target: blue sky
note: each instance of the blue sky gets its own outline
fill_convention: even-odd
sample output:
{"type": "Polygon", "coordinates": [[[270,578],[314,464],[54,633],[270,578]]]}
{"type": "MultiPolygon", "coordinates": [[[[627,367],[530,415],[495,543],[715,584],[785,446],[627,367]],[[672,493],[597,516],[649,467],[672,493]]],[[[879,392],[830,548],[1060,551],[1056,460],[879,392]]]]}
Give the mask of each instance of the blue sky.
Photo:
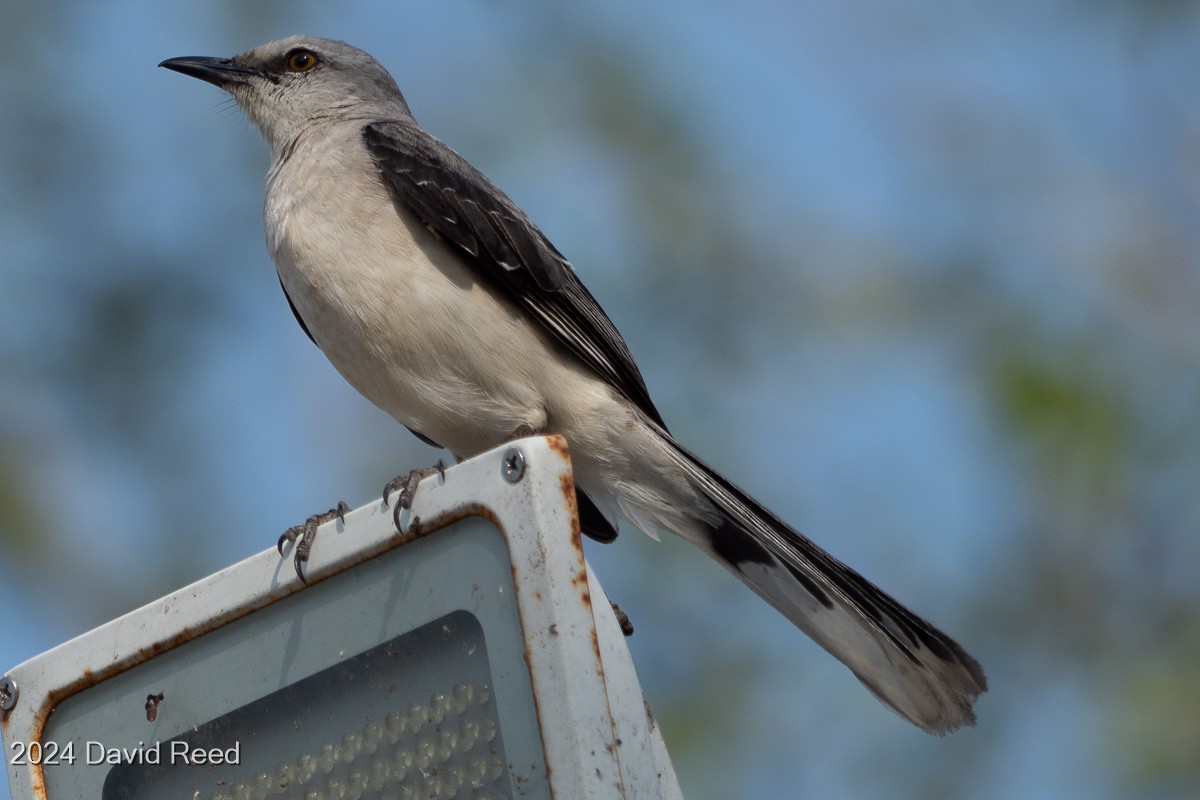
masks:
{"type": "MultiPolygon", "coordinates": [[[[0,444],[21,451],[21,484],[40,524],[36,557],[0,535],[0,598],[9,621],[0,632],[0,669],[19,662],[139,604],[268,546],[279,531],[337,499],[367,503],[389,475],[436,457],[346,387],[291,321],[261,240],[261,190],[269,155],[248,123],[215,88],[154,67],[171,55],[236,53],[267,39],[302,31],[349,40],[391,68],[419,120],[505,187],[565,252],[627,338],[675,432],[805,532],[963,640],[989,668],[994,688],[980,703],[981,728],[943,740],[925,739],[879,708],[850,676],[756,599],[680,542],[645,542],[631,530],[613,547],[588,551],[599,577],[639,628],[630,646],[689,797],[896,796],[1119,797],[1141,773],[1107,755],[1124,712],[1112,698],[1134,668],[1047,655],[1036,634],[1004,628],[1024,591],[1027,537],[1041,531],[1069,561],[1095,497],[1054,482],[1056,446],[1012,434],[988,380],[997,337],[1050,363],[1076,365],[1126,400],[1160,454],[1119,461],[1103,517],[1118,533],[1095,542],[1120,578],[1148,551],[1160,570],[1142,583],[1174,593],[1190,621],[1200,613],[1189,559],[1197,554],[1194,435],[1200,192],[1200,15],[1183,3],[810,3],[410,4],[158,4],[129,2],[10,8],[0,80],[0,176],[23,191],[0,199],[0,375],[0,444]],[[113,286],[133,287],[154,337],[112,350],[88,350],[93,299],[113,286]],[[753,249],[723,263],[695,226],[665,244],[653,238],[653,192],[695,192],[679,204],[753,249]],[[656,114],[650,143],[598,104],[629,88],[587,72],[580,42],[608,69],[629,71],[656,114]],[[131,385],[139,360],[178,362],[161,382],[131,385]],[[157,565],[154,581],[125,581],[131,563],[157,565]]],[[[1166,782],[1155,796],[1185,796],[1190,786],[1166,782]]]]}

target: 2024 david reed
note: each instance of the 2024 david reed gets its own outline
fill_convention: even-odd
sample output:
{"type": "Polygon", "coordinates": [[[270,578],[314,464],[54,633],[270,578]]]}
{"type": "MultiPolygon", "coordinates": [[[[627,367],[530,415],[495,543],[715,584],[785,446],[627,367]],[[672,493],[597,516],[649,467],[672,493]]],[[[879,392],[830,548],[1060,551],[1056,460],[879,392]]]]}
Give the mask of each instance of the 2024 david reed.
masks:
{"type": "MultiPolygon", "coordinates": [[[[582,526],[596,538],[611,541],[621,518],[650,533],[665,529],[691,542],[722,564],[843,663],[883,702],[926,731],[940,735],[975,721],[971,705],[987,685],[981,666],[955,642],[818,547],[675,441],[655,406],[621,336],[563,256],[514,202],[464,159],[418,126],[393,78],[369,54],[342,42],[299,36],[268,43],[233,58],[187,57],[166,60],[160,65],[214,84],[231,93],[273,150],[264,213],[267,245],[286,296],[303,329],[353,387],[424,440],[465,458],[525,435],[558,433],[570,444],[582,526]]],[[[301,571],[318,524],[332,511],[295,530],[297,572],[301,571]]]]}
{"type": "Polygon", "coordinates": [[[209,748],[197,747],[185,741],[158,742],[148,747],[142,740],[134,747],[113,747],[99,741],[90,740],[81,743],[81,753],[77,753],[74,740],[61,745],[55,742],[12,743],[10,763],[14,765],[73,765],[79,762],[89,765],[147,764],[152,765],[237,765],[241,763],[240,741],[229,748],[209,748]]]}

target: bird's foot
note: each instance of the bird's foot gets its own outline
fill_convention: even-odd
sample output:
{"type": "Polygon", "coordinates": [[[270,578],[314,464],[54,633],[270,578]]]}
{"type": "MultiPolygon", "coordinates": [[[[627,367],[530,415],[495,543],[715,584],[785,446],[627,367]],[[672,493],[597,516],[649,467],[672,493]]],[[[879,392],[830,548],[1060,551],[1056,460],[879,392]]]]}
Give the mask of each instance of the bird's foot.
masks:
{"type": "Polygon", "coordinates": [[[629,637],[633,635],[634,631],[633,625],[629,617],[617,604],[610,601],[610,604],[615,615],[620,629],[625,637],[629,637]]]}
{"type": "Polygon", "coordinates": [[[345,502],[339,501],[336,507],[328,511],[310,516],[305,522],[287,529],[279,538],[277,548],[282,557],[285,543],[295,543],[293,562],[297,575],[303,583],[307,583],[304,573],[304,566],[308,559],[320,526],[337,518],[344,523],[345,513],[351,510],[345,502]]]}
{"type": "Polygon", "coordinates": [[[398,476],[387,483],[383,491],[383,502],[386,507],[393,492],[399,491],[393,511],[393,518],[397,531],[403,532],[399,520],[400,513],[404,510],[411,509],[418,485],[424,478],[437,473],[444,481],[446,468],[445,460],[439,458],[436,464],[431,467],[415,469],[404,475],[398,476]]]}

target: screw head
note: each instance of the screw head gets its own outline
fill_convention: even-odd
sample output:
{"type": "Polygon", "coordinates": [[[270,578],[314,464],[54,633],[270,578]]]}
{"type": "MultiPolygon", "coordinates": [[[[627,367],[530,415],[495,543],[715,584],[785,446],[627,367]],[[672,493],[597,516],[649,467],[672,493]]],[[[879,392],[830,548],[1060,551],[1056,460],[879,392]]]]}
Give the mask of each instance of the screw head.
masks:
{"type": "Polygon", "coordinates": [[[516,483],[520,481],[525,471],[525,459],[521,450],[515,446],[507,448],[502,457],[501,473],[504,479],[510,483],[516,483]]]}
{"type": "Polygon", "coordinates": [[[0,677],[0,710],[4,711],[8,711],[15,707],[18,693],[17,686],[14,680],[9,676],[0,677]]]}

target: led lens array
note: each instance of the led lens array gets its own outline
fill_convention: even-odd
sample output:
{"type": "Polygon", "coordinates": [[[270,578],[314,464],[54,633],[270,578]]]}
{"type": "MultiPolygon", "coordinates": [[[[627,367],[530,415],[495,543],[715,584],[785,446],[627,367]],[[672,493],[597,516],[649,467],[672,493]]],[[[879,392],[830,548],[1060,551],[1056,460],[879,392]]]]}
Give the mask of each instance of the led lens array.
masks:
{"type": "Polygon", "coordinates": [[[211,794],[210,800],[441,800],[497,800],[510,797],[508,785],[501,780],[507,771],[493,744],[497,738],[498,726],[491,700],[491,687],[485,683],[458,683],[451,691],[434,693],[428,703],[414,704],[407,711],[390,713],[384,720],[369,720],[361,729],[350,731],[336,741],[327,742],[315,751],[300,754],[294,762],[282,762],[271,773],[263,772],[250,782],[240,782],[211,794]]]}

